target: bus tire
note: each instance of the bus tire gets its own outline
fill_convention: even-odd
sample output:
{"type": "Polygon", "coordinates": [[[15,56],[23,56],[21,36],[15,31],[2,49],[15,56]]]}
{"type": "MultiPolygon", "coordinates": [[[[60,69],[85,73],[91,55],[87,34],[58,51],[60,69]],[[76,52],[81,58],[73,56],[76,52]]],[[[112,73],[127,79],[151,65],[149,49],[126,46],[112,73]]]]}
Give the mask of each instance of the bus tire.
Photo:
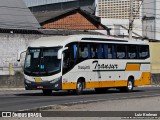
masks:
{"type": "Polygon", "coordinates": [[[83,92],[84,86],[84,82],[83,82],[80,80],[77,81],[76,90],[75,88],[74,93],[77,95],[81,95],[83,92]]]}
{"type": "Polygon", "coordinates": [[[128,86],[120,88],[120,91],[123,92],[132,92],[133,91],[134,83],[134,79],[130,77],[128,80],[127,85],[128,86]]]}
{"type": "Polygon", "coordinates": [[[133,90],[134,84],[134,80],[131,78],[129,78],[126,89],[127,92],[132,92],[133,90]]]}
{"type": "Polygon", "coordinates": [[[48,89],[43,89],[42,92],[43,90],[43,95],[51,95],[52,94],[52,90],[48,89]]]}

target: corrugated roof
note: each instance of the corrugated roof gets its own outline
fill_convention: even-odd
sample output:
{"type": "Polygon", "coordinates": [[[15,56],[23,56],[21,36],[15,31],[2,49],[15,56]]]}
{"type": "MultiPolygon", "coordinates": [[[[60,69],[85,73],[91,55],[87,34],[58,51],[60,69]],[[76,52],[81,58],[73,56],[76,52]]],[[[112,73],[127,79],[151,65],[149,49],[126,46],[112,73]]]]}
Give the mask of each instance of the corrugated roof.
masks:
{"type": "Polygon", "coordinates": [[[0,0],[0,28],[11,29],[24,29],[35,30],[39,28],[40,28],[40,26],[38,22],[31,12],[30,11],[25,4],[23,0],[0,0]]]}
{"type": "Polygon", "coordinates": [[[24,1],[28,7],[38,6],[43,5],[57,3],[62,2],[75,1],[77,0],[24,0],[24,1]]]}

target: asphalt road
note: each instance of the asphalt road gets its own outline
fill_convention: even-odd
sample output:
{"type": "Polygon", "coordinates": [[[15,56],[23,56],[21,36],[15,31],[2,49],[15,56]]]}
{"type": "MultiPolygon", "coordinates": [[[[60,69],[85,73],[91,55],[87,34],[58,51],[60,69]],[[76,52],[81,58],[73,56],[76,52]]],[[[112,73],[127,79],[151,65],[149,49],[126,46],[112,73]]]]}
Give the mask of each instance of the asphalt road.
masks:
{"type": "Polygon", "coordinates": [[[83,95],[79,95],[79,96],[64,91],[58,92],[52,92],[54,93],[50,96],[44,96],[41,91],[26,91],[22,90],[14,91],[0,91],[0,111],[14,111],[30,109],[39,108],[39,107],[53,105],[70,103],[87,102],[101,101],[116,100],[125,99],[142,98],[147,97],[160,96],[160,87],[138,87],[137,89],[136,87],[132,93],[121,93],[117,90],[112,89],[107,92],[102,94],[98,94],[93,90],[89,90],[85,91],[83,95]]]}

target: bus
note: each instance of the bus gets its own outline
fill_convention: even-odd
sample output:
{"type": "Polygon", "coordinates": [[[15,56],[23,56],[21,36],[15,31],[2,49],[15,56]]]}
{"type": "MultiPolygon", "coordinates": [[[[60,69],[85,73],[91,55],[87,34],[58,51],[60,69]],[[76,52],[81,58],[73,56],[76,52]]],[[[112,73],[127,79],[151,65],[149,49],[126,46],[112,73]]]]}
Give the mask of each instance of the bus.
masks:
{"type": "Polygon", "coordinates": [[[148,41],[138,40],[132,40],[110,37],[111,36],[95,35],[70,35],[66,36],[61,36],[43,37],[31,43],[28,47],[26,54],[24,65],[24,81],[26,90],[34,90],[38,89],[42,90],[45,95],[48,95],[52,93],[52,90],[58,91],[59,90],[73,90],[77,94],[81,94],[86,89],[95,89],[96,92],[103,92],[110,88],[116,88],[122,91],[131,92],[133,89],[133,87],[145,85],[149,85],[151,83],[150,74],[150,57],[148,41]]]}

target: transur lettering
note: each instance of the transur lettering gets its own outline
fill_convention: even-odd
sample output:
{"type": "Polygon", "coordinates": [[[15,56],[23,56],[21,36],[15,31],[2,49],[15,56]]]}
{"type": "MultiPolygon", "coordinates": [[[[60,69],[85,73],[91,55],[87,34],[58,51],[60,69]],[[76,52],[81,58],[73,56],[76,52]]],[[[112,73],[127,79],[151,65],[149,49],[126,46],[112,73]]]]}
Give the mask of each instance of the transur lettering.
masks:
{"type": "Polygon", "coordinates": [[[95,68],[93,69],[103,69],[101,70],[108,69],[118,69],[118,64],[99,64],[98,61],[94,61],[91,63],[95,64],[95,68]]]}

